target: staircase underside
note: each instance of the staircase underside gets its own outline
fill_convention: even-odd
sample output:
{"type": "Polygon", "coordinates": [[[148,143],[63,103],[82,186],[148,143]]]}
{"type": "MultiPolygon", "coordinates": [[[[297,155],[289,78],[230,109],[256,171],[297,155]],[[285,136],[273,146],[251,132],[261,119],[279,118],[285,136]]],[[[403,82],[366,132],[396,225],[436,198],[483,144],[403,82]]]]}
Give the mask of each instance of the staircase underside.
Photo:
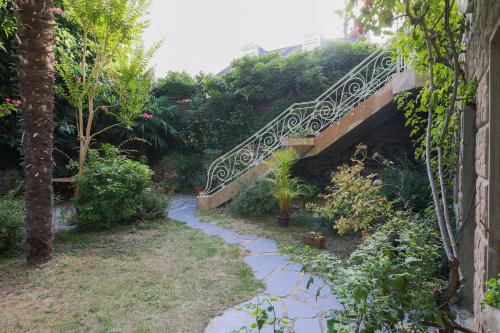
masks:
{"type": "MultiPolygon", "coordinates": [[[[337,121],[331,125],[314,138],[285,138],[282,142],[282,147],[293,147],[299,154],[303,158],[309,158],[315,156],[328,149],[335,149],[342,141],[341,139],[355,130],[369,130],[370,126],[375,126],[384,121],[387,117],[382,114],[387,105],[392,104],[396,95],[401,92],[415,89],[423,86],[425,80],[409,70],[401,73],[395,74],[391,81],[382,88],[337,121]]],[[[269,169],[264,161],[251,168],[237,179],[227,185],[211,195],[202,195],[198,196],[198,207],[202,210],[206,210],[218,207],[227,202],[237,195],[240,190],[242,184],[256,177],[265,175],[269,173],[269,169]]]]}

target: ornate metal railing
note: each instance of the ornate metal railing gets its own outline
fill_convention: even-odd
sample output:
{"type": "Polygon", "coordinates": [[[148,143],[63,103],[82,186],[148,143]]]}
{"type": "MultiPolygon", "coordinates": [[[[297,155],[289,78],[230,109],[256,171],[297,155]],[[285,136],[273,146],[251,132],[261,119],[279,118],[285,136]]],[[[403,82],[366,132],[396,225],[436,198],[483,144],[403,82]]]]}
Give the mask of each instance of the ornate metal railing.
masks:
{"type": "Polygon", "coordinates": [[[248,170],[264,160],[281,147],[282,139],[288,137],[299,134],[304,135],[317,135],[350,111],[389,82],[394,74],[404,70],[404,66],[399,59],[395,61],[392,53],[385,48],[381,48],[373,53],[349,72],[341,79],[321,95],[314,101],[293,104],[268,124],[262,128],[249,138],[215,160],[208,169],[207,183],[204,194],[209,196],[233,181],[248,170]]]}

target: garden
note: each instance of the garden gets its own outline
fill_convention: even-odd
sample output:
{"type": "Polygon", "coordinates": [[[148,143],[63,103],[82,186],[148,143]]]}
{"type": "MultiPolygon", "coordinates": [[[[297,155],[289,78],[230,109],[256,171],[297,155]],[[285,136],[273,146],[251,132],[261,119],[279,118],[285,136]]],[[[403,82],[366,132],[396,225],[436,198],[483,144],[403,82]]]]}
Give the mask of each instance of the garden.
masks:
{"type": "MultiPolygon", "coordinates": [[[[0,275],[0,332],[226,332],[226,317],[240,319],[232,332],[327,332],[334,333],[407,332],[475,332],[460,313],[464,281],[457,246],[459,228],[457,181],[461,126],[460,115],[465,106],[474,104],[477,84],[466,79],[461,55],[467,22],[456,1],[368,1],[346,0],[342,16],[355,40],[329,41],[322,47],[285,56],[275,53],[233,59],[229,70],[219,74],[176,72],[157,77],[150,63],[163,41],[145,48],[143,35],[148,24],[148,0],[53,0],[40,2],[0,0],[0,273],[0,275]],[[196,210],[195,197],[204,194],[208,169],[214,160],[256,132],[295,103],[313,100],[381,47],[365,38],[369,34],[391,36],[389,49],[426,82],[421,88],[397,94],[393,110],[402,116],[408,139],[395,150],[382,143],[355,141],[342,151],[342,158],[326,156],[321,170],[308,164],[294,148],[281,147],[263,162],[270,172],[243,181],[237,194],[228,203],[209,210],[196,210]],[[307,307],[319,314],[303,315],[307,307]]],[[[479,306],[500,309],[500,279],[490,279],[479,306]]],[[[314,134],[297,132],[288,137],[305,138],[314,134]]]]}

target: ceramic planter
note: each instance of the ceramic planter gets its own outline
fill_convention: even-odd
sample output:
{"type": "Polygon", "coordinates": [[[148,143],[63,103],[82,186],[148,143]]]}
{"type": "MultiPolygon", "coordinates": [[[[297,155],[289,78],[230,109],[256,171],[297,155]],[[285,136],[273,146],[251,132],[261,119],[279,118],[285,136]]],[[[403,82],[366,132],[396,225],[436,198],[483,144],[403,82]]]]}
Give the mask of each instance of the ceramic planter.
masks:
{"type": "Polygon", "coordinates": [[[277,216],[277,218],[278,226],[283,227],[288,227],[290,218],[290,216],[277,216]]]}

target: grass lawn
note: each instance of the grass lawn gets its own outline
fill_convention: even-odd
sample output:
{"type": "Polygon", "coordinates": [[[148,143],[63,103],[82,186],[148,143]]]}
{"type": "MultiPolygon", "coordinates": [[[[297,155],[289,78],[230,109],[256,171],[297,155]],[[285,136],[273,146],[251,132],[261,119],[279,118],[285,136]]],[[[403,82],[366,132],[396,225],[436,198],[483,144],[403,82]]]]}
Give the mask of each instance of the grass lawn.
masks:
{"type": "Polygon", "coordinates": [[[242,260],[242,252],[238,246],[228,245],[218,238],[206,236],[199,231],[192,230],[179,223],[165,219],[148,225],[124,228],[108,233],[80,234],[69,232],[60,234],[55,242],[55,258],[40,269],[30,269],[25,266],[23,257],[0,261],[0,332],[201,332],[210,319],[229,307],[252,297],[263,287],[253,276],[250,269],[242,260]]]}
{"type": "Polygon", "coordinates": [[[308,231],[322,231],[326,236],[325,250],[341,259],[347,258],[361,241],[361,237],[357,234],[347,234],[340,236],[328,226],[321,226],[317,223],[313,221],[310,215],[300,212],[293,215],[288,228],[277,227],[276,216],[267,216],[256,218],[236,218],[230,215],[224,208],[221,208],[199,213],[201,219],[225,227],[242,234],[252,234],[261,237],[275,240],[281,252],[291,255],[292,259],[297,255],[304,253],[304,250],[309,251],[313,254],[318,253],[321,251],[310,247],[303,244],[301,240],[301,234],[308,231]]]}

